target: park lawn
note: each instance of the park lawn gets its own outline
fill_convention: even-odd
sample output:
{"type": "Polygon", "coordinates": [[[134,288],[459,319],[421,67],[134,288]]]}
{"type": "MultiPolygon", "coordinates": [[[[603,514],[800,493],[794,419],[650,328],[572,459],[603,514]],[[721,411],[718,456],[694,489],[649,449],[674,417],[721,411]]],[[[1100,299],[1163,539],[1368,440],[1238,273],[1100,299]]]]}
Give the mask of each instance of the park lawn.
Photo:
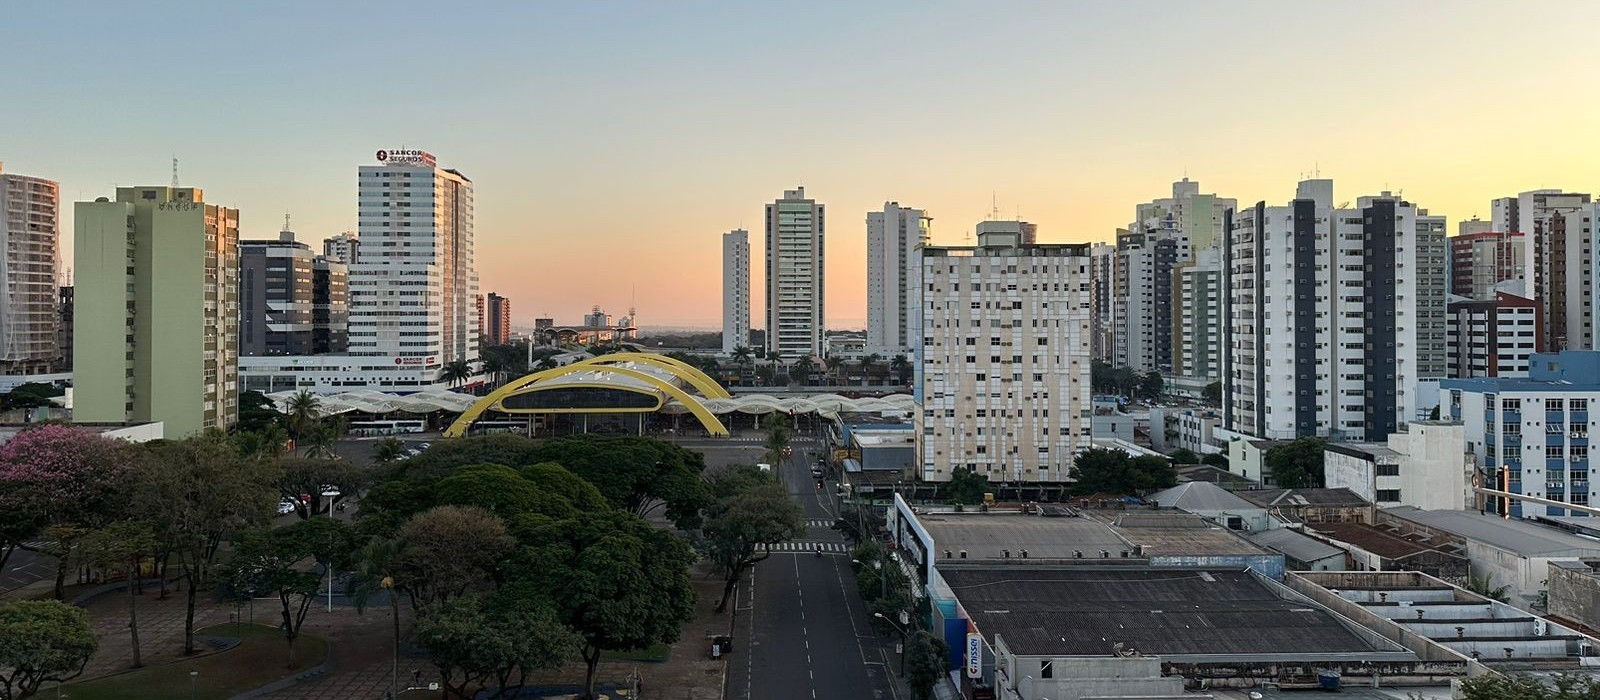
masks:
{"type": "Polygon", "coordinates": [[[327,643],[321,638],[303,634],[296,643],[299,669],[286,669],[287,649],[280,632],[275,627],[238,623],[230,623],[197,630],[197,634],[240,639],[240,644],[232,649],[187,660],[150,667],[117,675],[64,686],[64,695],[74,700],[167,700],[190,697],[190,671],[198,671],[195,700],[221,700],[311,668],[322,662],[326,655],[327,643]]]}
{"type": "Polygon", "coordinates": [[[613,651],[605,651],[602,655],[602,661],[628,661],[658,663],[667,661],[670,656],[671,646],[664,644],[656,644],[642,650],[613,651]]]}

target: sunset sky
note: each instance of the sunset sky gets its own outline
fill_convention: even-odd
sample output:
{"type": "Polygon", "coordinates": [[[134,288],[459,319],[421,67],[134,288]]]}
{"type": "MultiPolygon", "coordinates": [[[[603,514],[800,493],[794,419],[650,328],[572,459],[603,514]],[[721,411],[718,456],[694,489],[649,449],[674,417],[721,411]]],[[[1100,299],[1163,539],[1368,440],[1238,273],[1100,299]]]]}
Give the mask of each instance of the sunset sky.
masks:
{"type": "MultiPolygon", "coordinates": [[[[303,242],[355,228],[356,171],[380,148],[422,148],[476,181],[478,265],[484,290],[511,296],[517,325],[546,314],[573,323],[594,303],[620,315],[635,293],[642,326],[717,326],[720,318],[720,233],[743,226],[759,248],[764,203],[801,184],[829,209],[828,319],[832,327],[861,327],[865,313],[864,216],[888,199],[930,211],[936,243],[958,244],[992,206],[1039,224],[1041,242],[1107,241],[1139,202],[1162,196],[1185,172],[1207,191],[1249,202],[1286,202],[1301,175],[1315,169],[1336,180],[1336,201],[1390,189],[1454,222],[1489,212],[1488,199],[1538,187],[1600,190],[1600,92],[1594,84],[1594,5],[1582,2],[890,2],[372,2],[106,3],[9,0],[0,6],[0,150],[5,170],[61,181],[69,261],[72,201],[111,195],[114,185],[166,184],[176,154],[183,184],[205,188],[207,200],[240,208],[245,237],[271,237],[289,211],[303,242]]],[[[755,271],[755,324],[760,325],[760,266],[755,271]]]]}

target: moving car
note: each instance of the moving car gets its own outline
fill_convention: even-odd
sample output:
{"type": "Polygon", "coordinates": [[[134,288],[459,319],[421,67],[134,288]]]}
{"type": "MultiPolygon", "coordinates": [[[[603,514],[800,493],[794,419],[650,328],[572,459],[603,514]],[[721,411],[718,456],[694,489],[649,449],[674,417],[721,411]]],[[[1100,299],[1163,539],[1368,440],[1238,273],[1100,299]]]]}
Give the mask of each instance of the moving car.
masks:
{"type": "Polygon", "coordinates": [[[756,465],[759,471],[764,472],[771,472],[771,465],[767,463],[760,463],[756,465]]]}

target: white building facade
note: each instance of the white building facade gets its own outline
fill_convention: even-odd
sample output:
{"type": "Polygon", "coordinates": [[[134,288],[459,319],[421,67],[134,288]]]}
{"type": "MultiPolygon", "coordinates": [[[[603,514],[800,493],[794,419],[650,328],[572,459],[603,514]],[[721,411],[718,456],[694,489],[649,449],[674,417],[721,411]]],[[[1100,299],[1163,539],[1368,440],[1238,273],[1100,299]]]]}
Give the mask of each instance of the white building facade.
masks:
{"type": "Polygon", "coordinates": [[[739,347],[748,347],[750,343],[750,258],[748,232],[742,229],[737,229],[722,235],[723,296],[722,313],[722,352],[731,356],[739,347]]]}
{"type": "Polygon", "coordinates": [[[1178,384],[1198,385],[1202,387],[1221,378],[1221,359],[1224,340],[1222,310],[1226,287],[1219,249],[1195,250],[1192,262],[1181,266],[1175,271],[1173,285],[1175,319],[1172,331],[1174,351],[1171,370],[1178,384]]]}
{"type": "Polygon", "coordinates": [[[915,283],[916,271],[921,266],[921,249],[928,240],[932,220],[923,210],[903,207],[897,202],[886,202],[883,211],[867,213],[867,352],[885,357],[913,354],[917,341],[911,315],[918,313],[920,297],[915,283]]]}
{"type": "MultiPolygon", "coordinates": [[[[1434,256],[1419,244],[1417,207],[1387,194],[1360,198],[1355,209],[1334,208],[1331,179],[1300,182],[1297,197],[1287,206],[1256,205],[1233,215],[1224,254],[1229,286],[1224,320],[1230,335],[1223,358],[1225,428],[1259,438],[1288,439],[1308,434],[1360,441],[1380,441],[1415,416],[1420,370],[1418,308],[1431,308],[1437,293],[1437,344],[1430,343],[1427,352],[1437,352],[1438,375],[1444,374],[1443,284],[1422,281],[1443,271],[1424,271],[1434,256]]],[[[1442,259],[1442,228],[1438,256],[1442,259]]]]}
{"type": "Polygon", "coordinates": [[[61,355],[57,347],[59,284],[59,184],[47,179],[0,172],[0,250],[6,255],[0,267],[0,374],[36,374],[48,372],[61,355]]]}
{"type": "Polygon", "coordinates": [[[1408,424],[1405,430],[1389,435],[1386,444],[1356,443],[1330,443],[1326,448],[1324,458],[1325,485],[1329,488],[1347,488],[1364,499],[1381,507],[1412,506],[1429,510],[1457,510],[1468,507],[1472,500],[1471,486],[1475,460],[1466,448],[1466,427],[1460,423],[1447,421],[1420,421],[1408,424]]]}
{"type": "Polygon", "coordinates": [[[1176,267],[1190,259],[1190,243],[1186,234],[1174,228],[1161,228],[1142,231],[1119,231],[1117,237],[1112,308],[1113,320],[1113,364],[1140,372],[1171,372],[1173,356],[1173,330],[1175,325],[1173,280],[1176,267]]]}
{"type": "Polygon", "coordinates": [[[929,247],[924,250],[921,279],[923,344],[919,394],[922,399],[921,471],[924,481],[948,481],[954,468],[969,468],[997,483],[1061,483],[1068,479],[1074,456],[1091,442],[1090,341],[1090,249],[1088,245],[1024,245],[1020,233],[980,235],[976,247],[929,247]]]}
{"type": "Polygon", "coordinates": [[[360,241],[358,233],[347,231],[324,240],[324,256],[330,260],[350,265],[356,263],[359,258],[360,241]]]}
{"type": "Polygon", "coordinates": [[[766,353],[768,357],[789,360],[807,357],[820,357],[824,355],[825,307],[825,206],[806,196],[804,187],[786,191],[782,198],[766,206],[765,308],[766,353]]]}

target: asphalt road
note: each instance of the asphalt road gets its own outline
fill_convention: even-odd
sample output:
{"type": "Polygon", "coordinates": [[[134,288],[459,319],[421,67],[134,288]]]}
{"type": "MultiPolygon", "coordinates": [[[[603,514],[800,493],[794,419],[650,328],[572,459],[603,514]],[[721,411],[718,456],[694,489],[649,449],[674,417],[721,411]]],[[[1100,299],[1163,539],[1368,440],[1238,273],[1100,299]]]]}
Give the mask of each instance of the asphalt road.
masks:
{"type": "Polygon", "coordinates": [[[0,594],[47,578],[53,579],[56,573],[56,558],[19,548],[12,553],[0,574],[0,594]]]}
{"type": "Polygon", "coordinates": [[[817,490],[808,470],[817,458],[817,442],[795,442],[795,455],[778,466],[779,476],[804,511],[808,524],[806,538],[758,565],[741,587],[736,623],[736,636],[726,697],[741,700],[896,700],[886,666],[867,621],[867,613],[855,589],[846,540],[830,527],[835,517],[832,482],[817,490]],[[811,551],[820,543],[827,550],[820,558],[811,551]]]}

